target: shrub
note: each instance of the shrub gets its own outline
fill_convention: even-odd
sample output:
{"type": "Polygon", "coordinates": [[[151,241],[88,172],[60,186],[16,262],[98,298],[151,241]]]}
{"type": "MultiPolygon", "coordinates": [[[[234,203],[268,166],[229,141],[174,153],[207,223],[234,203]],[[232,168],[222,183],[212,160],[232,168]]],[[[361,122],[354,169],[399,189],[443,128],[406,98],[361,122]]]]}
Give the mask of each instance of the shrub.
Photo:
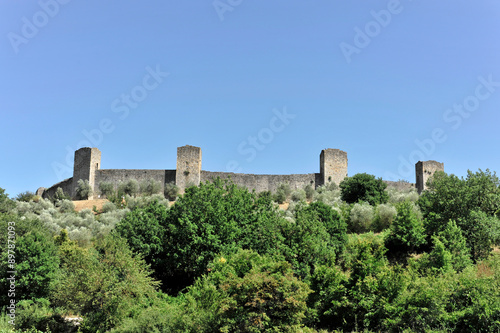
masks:
{"type": "Polygon", "coordinates": [[[70,213],[75,211],[75,206],[73,202],[69,200],[65,199],[60,201],[59,200],[56,204],[56,207],[59,207],[60,212],[65,213],[70,213]]]}
{"type": "Polygon", "coordinates": [[[98,216],[98,221],[102,224],[104,229],[106,229],[102,232],[107,233],[105,230],[113,230],[116,224],[122,220],[130,211],[130,210],[126,208],[124,209],[118,209],[106,212],[104,212],[98,216]]]}
{"type": "Polygon", "coordinates": [[[386,189],[389,197],[388,202],[394,204],[399,203],[405,201],[410,201],[414,202],[418,201],[419,197],[419,195],[416,189],[399,189],[392,187],[390,187],[386,189]]]}
{"type": "Polygon", "coordinates": [[[351,232],[360,233],[366,232],[370,230],[374,215],[374,211],[372,206],[369,203],[363,202],[359,203],[355,203],[350,212],[349,224],[349,228],[351,232]]]}
{"type": "Polygon", "coordinates": [[[395,218],[397,214],[397,211],[395,207],[389,204],[381,204],[376,207],[375,212],[375,217],[373,221],[372,228],[375,232],[379,232],[384,230],[390,227],[395,218]]]}
{"type": "Polygon", "coordinates": [[[63,199],[70,200],[71,200],[71,197],[65,193],[61,187],[58,187],[54,195],[51,199],[52,202],[54,203],[60,200],[65,200],[63,199]]]}
{"type": "Polygon", "coordinates": [[[28,202],[36,199],[37,196],[32,192],[30,191],[26,191],[18,194],[15,199],[17,201],[21,201],[28,202]]]}
{"type": "MultiPolygon", "coordinates": [[[[314,201],[319,201],[331,206],[335,205],[339,206],[343,203],[346,203],[341,201],[341,193],[337,186],[333,187],[335,186],[325,185],[327,186],[320,186],[316,191],[313,197],[314,201]],[[331,188],[335,188],[331,190],[328,189],[331,188]]],[[[331,184],[336,185],[333,183],[328,183],[331,184]]]]}
{"type": "Polygon", "coordinates": [[[168,182],[170,183],[166,183],[164,189],[164,194],[167,199],[171,201],[175,201],[177,198],[179,191],[179,189],[177,185],[173,182],[168,182]]]}
{"type": "Polygon", "coordinates": [[[128,195],[125,196],[125,200],[127,208],[131,210],[133,210],[137,208],[142,208],[146,207],[152,202],[159,202],[157,203],[164,205],[167,209],[169,206],[169,202],[163,195],[159,194],[153,194],[155,195],[148,196],[132,197],[128,195]]]}
{"type": "Polygon", "coordinates": [[[161,183],[156,181],[153,179],[147,179],[149,180],[145,180],[140,183],[140,190],[141,194],[151,196],[151,195],[159,193],[161,190],[161,183]]]}
{"type": "Polygon", "coordinates": [[[294,201],[305,201],[306,197],[306,193],[305,190],[301,189],[300,189],[293,191],[291,195],[291,200],[294,201]]]}
{"type": "Polygon", "coordinates": [[[122,182],[118,185],[118,190],[119,194],[120,192],[127,195],[134,196],[138,194],[139,190],[139,185],[136,179],[130,179],[128,181],[122,182]]]}
{"type": "MultiPolygon", "coordinates": [[[[23,300],[18,302],[15,317],[15,322],[17,330],[12,332],[21,333],[22,332],[32,333],[55,332],[75,332],[77,329],[73,323],[65,321],[61,309],[52,309],[48,300],[44,299],[38,299],[34,301],[30,300],[23,300]]],[[[0,329],[1,332],[11,332],[10,330],[3,331],[0,329]]]]}
{"type": "Polygon", "coordinates": [[[280,183],[276,191],[274,200],[280,204],[285,203],[283,202],[287,201],[290,196],[292,191],[291,190],[290,185],[287,183],[280,183]]]}
{"type": "Polygon", "coordinates": [[[100,183],[99,184],[99,190],[101,195],[107,198],[109,198],[114,192],[114,184],[111,182],[102,182],[100,183]]]}
{"type": "Polygon", "coordinates": [[[339,190],[339,186],[335,183],[330,181],[323,185],[322,185],[317,189],[318,193],[320,193],[324,191],[334,191],[339,190]]]}
{"type": "Polygon", "coordinates": [[[115,204],[111,202],[105,202],[102,207],[102,213],[105,213],[115,211],[117,208],[115,204]]]}
{"type": "Polygon", "coordinates": [[[444,273],[449,271],[453,269],[452,261],[452,257],[451,253],[447,250],[444,244],[440,241],[438,237],[434,236],[432,237],[433,249],[428,253],[423,254],[420,259],[416,260],[415,267],[419,270],[424,271],[425,275],[434,274],[444,273]]]}
{"type": "Polygon", "coordinates": [[[80,179],[77,183],[76,193],[77,199],[83,200],[87,200],[93,193],[91,185],[90,185],[88,180],[84,180],[80,179]]]}
{"type": "Polygon", "coordinates": [[[307,200],[310,201],[313,199],[315,193],[315,189],[314,188],[311,184],[307,184],[304,188],[305,193],[306,197],[307,200]]]}
{"type": "Polygon", "coordinates": [[[357,174],[352,177],[344,179],[340,184],[342,199],[348,203],[355,203],[359,201],[365,201],[374,206],[388,201],[388,195],[385,190],[387,186],[382,180],[381,178],[375,178],[375,176],[364,173],[360,174],[357,174]]]}

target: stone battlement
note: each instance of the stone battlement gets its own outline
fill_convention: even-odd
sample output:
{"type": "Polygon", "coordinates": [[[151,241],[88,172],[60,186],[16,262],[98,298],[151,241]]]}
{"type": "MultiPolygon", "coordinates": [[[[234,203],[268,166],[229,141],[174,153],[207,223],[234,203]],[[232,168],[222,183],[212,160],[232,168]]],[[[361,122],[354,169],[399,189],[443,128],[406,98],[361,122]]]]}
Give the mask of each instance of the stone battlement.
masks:
{"type": "MultiPolygon", "coordinates": [[[[88,180],[93,192],[97,194],[100,182],[110,182],[116,185],[129,179],[135,179],[139,181],[152,179],[162,184],[173,182],[178,186],[181,194],[188,187],[192,185],[198,185],[202,182],[208,181],[218,178],[225,179],[230,178],[236,184],[257,192],[268,191],[275,192],[280,183],[288,183],[292,189],[298,189],[310,185],[315,188],[332,182],[338,184],[348,176],[348,162],[347,153],[338,149],[325,149],[320,152],[320,173],[281,175],[247,174],[226,172],[214,172],[201,170],[202,156],[201,148],[188,145],[177,148],[177,158],[176,169],[170,170],[101,169],[101,152],[96,148],[81,148],[75,152],[73,177],[58,183],[48,188],[39,188],[36,193],[45,198],[52,197],[59,186],[74,199],[78,180],[88,180]]],[[[428,179],[437,171],[444,171],[444,164],[434,161],[416,162],[416,184],[385,181],[388,186],[403,188],[416,188],[420,194],[425,189],[425,185],[428,179]]]]}

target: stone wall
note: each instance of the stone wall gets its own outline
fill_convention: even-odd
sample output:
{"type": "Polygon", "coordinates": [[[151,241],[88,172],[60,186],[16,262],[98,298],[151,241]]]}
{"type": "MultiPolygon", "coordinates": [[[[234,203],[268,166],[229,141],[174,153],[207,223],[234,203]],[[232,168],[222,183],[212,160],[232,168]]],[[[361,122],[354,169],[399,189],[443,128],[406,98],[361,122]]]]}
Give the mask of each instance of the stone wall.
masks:
{"type": "Polygon", "coordinates": [[[64,193],[71,197],[73,190],[73,178],[69,178],[55,184],[49,188],[42,191],[42,197],[46,199],[53,197],[58,187],[61,187],[64,193]]]}
{"type": "Polygon", "coordinates": [[[176,170],[161,170],[117,169],[102,169],[98,171],[97,169],[95,182],[96,194],[99,194],[99,184],[102,182],[110,182],[114,184],[116,188],[119,183],[126,181],[130,179],[134,179],[139,182],[152,179],[160,183],[161,184],[162,192],[163,194],[164,183],[175,182],[175,178],[176,170]]]}
{"type": "Polygon", "coordinates": [[[414,183],[405,182],[401,181],[382,181],[387,184],[387,188],[394,188],[401,191],[402,190],[407,190],[416,189],[416,184],[414,183]]]}
{"type": "MultiPolygon", "coordinates": [[[[292,190],[303,188],[309,184],[316,188],[329,182],[340,183],[347,176],[348,164],[347,153],[338,149],[323,149],[320,155],[320,173],[281,175],[263,175],[201,171],[202,155],[201,148],[187,145],[177,148],[177,157],[176,170],[158,170],[100,169],[101,153],[97,148],[82,148],[76,151],[73,177],[54,185],[48,189],[40,188],[37,192],[43,193],[43,197],[53,196],[59,186],[68,194],[74,198],[78,179],[88,179],[93,189],[96,198],[99,193],[98,189],[101,182],[110,182],[116,185],[130,179],[135,179],[139,182],[152,179],[160,183],[163,189],[165,183],[174,182],[179,188],[179,192],[183,193],[185,188],[190,185],[197,185],[201,182],[211,181],[216,178],[226,179],[230,177],[235,184],[246,187],[257,192],[268,191],[274,192],[281,183],[289,183],[292,190]]],[[[416,163],[416,184],[401,182],[384,181],[388,186],[400,189],[409,189],[417,187],[419,194],[425,189],[425,183],[434,172],[440,170],[444,171],[444,164],[434,161],[416,163]]]]}
{"type": "Polygon", "coordinates": [[[257,192],[270,191],[275,192],[278,187],[281,183],[289,183],[292,190],[298,189],[310,184],[315,188],[319,181],[319,174],[302,174],[280,175],[262,175],[234,173],[222,172],[201,171],[201,182],[211,181],[218,177],[222,179],[230,178],[235,184],[246,187],[250,190],[254,190],[257,192]]]}
{"type": "Polygon", "coordinates": [[[418,193],[420,194],[427,189],[427,182],[432,176],[436,171],[444,171],[444,164],[433,160],[428,161],[421,161],[417,162],[415,166],[416,176],[416,185],[418,193]]]}

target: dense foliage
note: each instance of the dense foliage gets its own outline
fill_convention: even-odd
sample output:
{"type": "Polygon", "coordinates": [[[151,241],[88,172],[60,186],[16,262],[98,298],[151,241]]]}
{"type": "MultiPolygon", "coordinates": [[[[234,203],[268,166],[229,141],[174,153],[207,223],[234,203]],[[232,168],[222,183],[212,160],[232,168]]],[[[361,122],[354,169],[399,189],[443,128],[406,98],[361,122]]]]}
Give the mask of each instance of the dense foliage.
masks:
{"type": "Polygon", "coordinates": [[[365,201],[373,205],[375,205],[387,202],[389,197],[385,190],[387,186],[380,177],[378,180],[375,176],[364,173],[354,175],[353,177],[344,179],[339,186],[341,190],[342,199],[348,203],[355,203],[359,201],[365,201]]]}
{"type": "MultiPolygon", "coordinates": [[[[75,211],[74,205],[61,190],[49,201],[25,192],[11,200],[0,188],[0,228],[6,230],[14,224],[16,272],[16,332],[240,332],[475,332],[498,332],[500,328],[500,264],[499,243],[500,192],[498,179],[494,173],[479,171],[464,179],[438,172],[429,182],[429,189],[420,196],[413,190],[388,189],[373,176],[363,174],[346,179],[339,188],[334,184],[291,191],[288,184],[281,184],[277,193],[264,192],[257,194],[220,179],[191,187],[178,197],[174,188],[158,195],[161,187],[154,180],[125,182],[116,187],[105,183],[99,191],[110,199],[101,209],[75,211]],[[68,320],[68,316],[80,317],[78,328],[68,320]],[[165,196],[170,190],[176,204],[169,203],[165,196]],[[278,203],[288,201],[285,209],[279,209],[278,203]],[[355,199],[345,199],[349,192],[355,199]]],[[[9,301],[8,246],[0,249],[0,297],[3,306],[9,301]]],[[[0,320],[0,331],[9,331],[12,327],[5,305],[0,320]]],[[[0,234],[2,244],[8,244],[8,232],[0,234]]]]}
{"type": "Polygon", "coordinates": [[[470,171],[465,179],[461,179],[453,175],[448,175],[443,172],[437,172],[429,184],[429,191],[424,192],[418,202],[422,210],[426,223],[427,234],[431,235],[441,231],[447,224],[451,220],[455,221],[465,235],[467,245],[470,249],[472,258],[476,260],[486,257],[491,250],[491,246],[500,242],[500,222],[499,218],[500,210],[500,182],[496,174],[488,170],[484,171],[479,170],[476,174],[470,171]]]}

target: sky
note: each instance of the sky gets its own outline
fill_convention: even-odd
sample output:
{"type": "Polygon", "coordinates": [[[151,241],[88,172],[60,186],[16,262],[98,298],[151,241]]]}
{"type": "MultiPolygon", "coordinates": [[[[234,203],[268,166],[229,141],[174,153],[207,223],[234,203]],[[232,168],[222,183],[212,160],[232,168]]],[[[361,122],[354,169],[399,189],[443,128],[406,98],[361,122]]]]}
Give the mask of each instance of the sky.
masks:
{"type": "Polygon", "coordinates": [[[74,151],[81,147],[98,147],[102,153],[101,169],[176,169],[176,147],[190,144],[202,148],[202,170],[229,171],[258,174],[298,174],[319,172],[319,156],[323,148],[336,148],[348,152],[348,175],[365,172],[387,180],[415,181],[414,165],[417,161],[435,160],[444,163],[445,171],[461,177],[471,171],[485,170],[500,171],[499,139],[500,109],[500,2],[493,0],[468,1],[400,0],[379,1],[217,0],[177,1],[96,1],[58,0],[18,1],[0,0],[0,185],[12,198],[22,192],[50,186],[72,175],[74,151]]]}

